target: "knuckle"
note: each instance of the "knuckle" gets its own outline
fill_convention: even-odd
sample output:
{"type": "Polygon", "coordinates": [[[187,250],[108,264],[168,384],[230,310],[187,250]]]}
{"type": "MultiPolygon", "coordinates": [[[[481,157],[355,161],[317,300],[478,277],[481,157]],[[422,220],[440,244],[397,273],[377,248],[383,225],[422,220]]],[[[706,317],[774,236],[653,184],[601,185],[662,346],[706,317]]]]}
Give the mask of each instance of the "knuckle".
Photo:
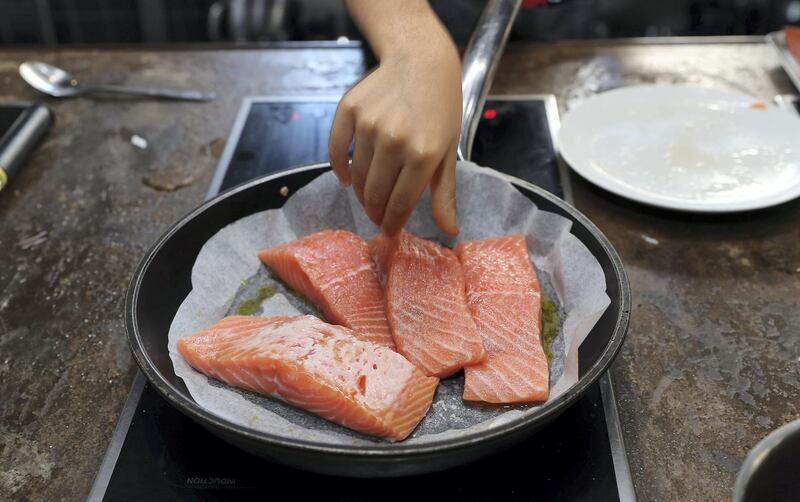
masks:
{"type": "Polygon", "coordinates": [[[383,147],[388,151],[393,152],[397,152],[403,149],[407,141],[407,135],[401,131],[393,130],[388,130],[383,134],[381,139],[383,147]]]}
{"type": "Polygon", "coordinates": [[[425,144],[418,144],[411,147],[409,155],[411,162],[416,166],[421,169],[425,168],[429,165],[437,160],[437,150],[432,146],[425,144]]]}
{"type": "Polygon", "coordinates": [[[378,122],[377,118],[373,117],[364,117],[360,119],[359,118],[356,128],[358,135],[363,136],[367,136],[371,137],[375,134],[378,129],[378,122]]]}
{"type": "Polygon", "coordinates": [[[455,190],[446,184],[442,184],[434,191],[433,196],[438,203],[443,203],[446,205],[455,202],[456,198],[455,190]]]}
{"type": "Polygon", "coordinates": [[[383,196],[379,193],[373,190],[365,190],[364,195],[364,202],[366,207],[373,208],[379,208],[383,206],[385,202],[383,196]]]}
{"type": "Polygon", "coordinates": [[[358,101],[348,92],[341,100],[339,106],[339,110],[347,114],[356,114],[360,111],[360,107],[358,101]]]}
{"type": "Polygon", "coordinates": [[[406,199],[396,199],[389,202],[386,207],[386,214],[393,216],[405,216],[411,210],[411,206],[410,202],[406,199]]]}

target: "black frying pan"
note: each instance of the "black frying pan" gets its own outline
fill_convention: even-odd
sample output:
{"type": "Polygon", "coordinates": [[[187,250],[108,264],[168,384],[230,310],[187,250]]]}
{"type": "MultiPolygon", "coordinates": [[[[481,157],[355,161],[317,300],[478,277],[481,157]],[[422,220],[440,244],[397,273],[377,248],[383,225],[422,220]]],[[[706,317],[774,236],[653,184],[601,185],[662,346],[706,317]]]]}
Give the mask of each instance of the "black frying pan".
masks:
{"type": "MultiPolygon", "coordinates": [[[[174,225],[153,245],[137,268],[129,288],[126,305],[126,323],[132,352],[142,371],[156,390],[176,408],[218,436],[256,455],[299,468],[323,473],[363,477],[408,475],[444,469],[472,461],[510,445],[534,433],[574,404],[605,372],[620,349],[627,329],[630,307],[630,291],[620,259],[606,238],[587,218],[561,199],[522,180],[502,175],[541,209],[558,214],[573,221],[572,232],[597,259],[604,271],[611,304],[580,347],[580,379],[571,389],[532,412],[498,427],[425,444],[381,443],[365,446],[330,446],[304,440],[290,439],[254,430],[228,421],[205,410],[194,401],[181,379],[175,375],[167,347],[167,335],[175,313],[191,289],[191,270],[202,245],[219,230],[239,219],[260,211],[282,207],[286,199],[279,192],[285,185],[292,194],[329,169],[329,164],[315,164],[256,179],[231,189],[206,202],[174,225]]],[[[470,102],[470,76],[488,41],[490,56],[494,57],[504,41],[520,0],[492,0],[479,23],[478,35],[465,57],[465,111],[465,133],[461,151],[466,151],[474,112],[483,103],[480,96],[470,102]]],[[[482,60],[482,68],[492,70],[492,61],[482,60]]],[[[477,84],[478,94],[485,94],[484,82],[477,84]]]]}

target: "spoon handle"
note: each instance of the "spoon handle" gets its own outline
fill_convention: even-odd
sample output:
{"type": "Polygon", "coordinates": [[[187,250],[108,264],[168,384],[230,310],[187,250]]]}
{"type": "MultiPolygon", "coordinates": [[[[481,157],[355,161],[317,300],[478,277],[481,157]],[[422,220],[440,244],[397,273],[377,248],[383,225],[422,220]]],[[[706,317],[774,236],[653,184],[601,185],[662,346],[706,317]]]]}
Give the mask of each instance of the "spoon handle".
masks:
{"type": "Polygon", "coordinates": [[[130,95],[131,96],[142,96],[156,98],[196,101],[207,101],[215,99],[215,93],[207,93],[199,91],[187,90],[188,91],[149,88],[135,88],[123,86],[99,85],[95,86],[89,86],[83,87],[84,92],[130,95]]]}

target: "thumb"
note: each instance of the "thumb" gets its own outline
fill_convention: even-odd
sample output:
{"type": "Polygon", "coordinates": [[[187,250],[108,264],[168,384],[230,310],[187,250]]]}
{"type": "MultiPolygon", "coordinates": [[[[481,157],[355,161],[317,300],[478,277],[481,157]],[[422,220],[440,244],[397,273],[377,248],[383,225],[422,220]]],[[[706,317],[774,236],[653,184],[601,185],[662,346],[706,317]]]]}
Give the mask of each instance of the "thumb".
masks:
{"type": "Polygon", "coordinates": [[[432,210],[434,219],[441,230],[450,235],[456,235],[459,231],[457,220],[456,191],[456,150],[454,145],[434,174],[431,180],[432,210]]]}

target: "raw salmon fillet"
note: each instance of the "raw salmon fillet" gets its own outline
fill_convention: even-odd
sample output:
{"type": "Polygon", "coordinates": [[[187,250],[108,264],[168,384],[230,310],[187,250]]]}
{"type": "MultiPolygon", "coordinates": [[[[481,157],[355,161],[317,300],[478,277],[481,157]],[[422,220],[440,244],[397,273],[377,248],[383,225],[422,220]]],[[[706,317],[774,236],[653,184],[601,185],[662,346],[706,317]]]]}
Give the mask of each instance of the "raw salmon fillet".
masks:
{"type": "Polygon", "coordinates": [[[312,316],[277,317],[229,316],[203,331],[177,341],[178,351],[192,367],[208,376],[233,386],[280,398],[294,405],[336,423],[357,431],[394,440],[402,440],[412,432],[430,407],[439,379],[427,377],[399,354],[386,347],[357,339],[348,328],[328,324],[312,316]]]}
{"type": "Polygon", "coordinates": [[[521,234],[478,241],[459,243],[455,250],[463,267],[468,305],[479,331],[488,355],[484,362],[465,368],[464,400],[492,403],[516,403],[545,401],[549,394],[549,375],[548,364],[541,342],[541,309],[540,286],[530,259],[525,239],[521,234]]]}
{"type": "Polygon", "coordinates": [[[361,339],[394,348],[393,341],[385,310],[384,294],[378,279],[376,268],[366,244],[362,238],[350,232],[339,230],[325,230],[286,244],[259,252],[258,257],[292,288],[317,306],[329,322],[342,325],[354,331],[361,339]]]}
{"type": "MultiPolygon", "coordinates": [[[[386,288],[386,310],[397,350],[427,375],[443,378],[456,372],[463,367],[482,361],[486,356],[480,336],[466,304],[464,279],[459,261],[453,252],[433,242],[402,232],[395,242],[389,255],[386,288]]],[[[373,250],[383,246],[385,237],[378,237],[373,250]]]]}

